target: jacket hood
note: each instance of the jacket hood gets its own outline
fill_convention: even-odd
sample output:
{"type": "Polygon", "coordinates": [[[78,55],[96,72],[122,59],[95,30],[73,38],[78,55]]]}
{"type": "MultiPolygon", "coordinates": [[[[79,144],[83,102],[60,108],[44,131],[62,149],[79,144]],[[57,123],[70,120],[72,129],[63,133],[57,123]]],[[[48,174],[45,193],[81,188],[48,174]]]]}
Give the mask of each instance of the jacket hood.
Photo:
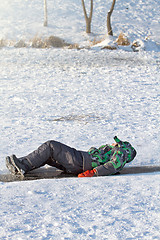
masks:
{"type": "Polygon", "coordinates": [[[130,143],[125,141],[121,141],[116,135],[114,138],[114,139],[117,144],[126,152],[127,157],[126,162],[128,163],[132,161],[135,157],[136,155],[136,151],[130,143]]]}

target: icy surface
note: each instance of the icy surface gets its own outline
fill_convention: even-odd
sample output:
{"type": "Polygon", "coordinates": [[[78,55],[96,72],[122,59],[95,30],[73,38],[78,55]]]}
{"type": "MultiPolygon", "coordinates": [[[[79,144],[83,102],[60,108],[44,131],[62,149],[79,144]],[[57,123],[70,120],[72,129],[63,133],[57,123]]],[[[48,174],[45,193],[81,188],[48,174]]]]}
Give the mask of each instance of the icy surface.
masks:
{"type": "MultiPolygon", "coordinates": [[[[159,141],[160,103],[160,55],[159,51],[160,33],[159,14],[160,4],[158,0],[152,1],[117,1],[112,18],[113,30],[116,37],[122,30],[132,41],[138,39],[144,43],[146,51],[132,52],[124,47],[114,51],[100,50],[96,48],[91,50],[43,49],[4,47],[0,49],[0,155],[0,174],[9,173],[5,166],[5,156],[14,153],[19,157],[27,154],[49,139],[57,140],[81,150],[87,150],[92,146],[97,147],[106,143],[112,143],[115,135],[124,140],[130,141],[137,150],[137,155],[135,159],[129,166],[153,165],[160,165],[159,141]]],[[[76,178],[43,180],[9,183],[0,183],[0,239],[53,239],[57,240],[82,239],[93,239],[122,240],[141,239],[145,240],[160,239],[160,177],[159,173],[122,176],[111,176],[80,179],[76,178]]],[[[84,33],[85,25],[81,4],[78,0],[71,1],[48,1],[49,27],[43,28],[43,1],[23,0],[6,0],[0,2],[0,39],[11,41],[28,41],[36,35],[41,36],[55,35],[73,43],[78,43],[82,46],[87,45],[89,37],[84,33]],[[71,8],[67,7],[70,2],[71,8]]],[[[104,36],[105,30],[106,13],[111,3],[104,1],[96,1],[92,28],[93,36],[104,36]]]]}

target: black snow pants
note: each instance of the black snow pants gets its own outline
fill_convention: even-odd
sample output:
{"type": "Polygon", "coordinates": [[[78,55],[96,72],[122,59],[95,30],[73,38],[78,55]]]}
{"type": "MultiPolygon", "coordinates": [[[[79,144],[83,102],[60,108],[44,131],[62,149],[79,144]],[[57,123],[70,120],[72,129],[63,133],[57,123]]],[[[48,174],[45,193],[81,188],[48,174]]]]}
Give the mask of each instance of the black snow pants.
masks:
{"type": "Polygon", "coordinates": [[[27,172],[45,165],[46,164],[57,168],[69,173],[73,173],[77,174],[83,171],[84,171],[92,169],[91,163],[91,159],[88,153],[89,152],[79,151],[59,142],[52,140],[44,143],[36,150],[24,157],[20,158],[21,162],[24,163],[26,171],[27,172]]]}

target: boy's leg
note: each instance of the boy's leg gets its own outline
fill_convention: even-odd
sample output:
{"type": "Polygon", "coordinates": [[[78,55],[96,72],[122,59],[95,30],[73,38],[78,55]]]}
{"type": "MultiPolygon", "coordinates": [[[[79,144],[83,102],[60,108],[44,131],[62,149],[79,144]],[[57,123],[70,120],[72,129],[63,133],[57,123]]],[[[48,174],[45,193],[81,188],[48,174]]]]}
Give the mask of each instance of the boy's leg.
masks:
{"type": "Polygon", "coordinates": [[[40,167],[46,164],[48,164],[59,168],[62,169],[60,165],[59,167],[59,164],[54,165],[54,163],[52,155],[52,151],[51,141],[47,141],[49,142],[44,143],[36,150],[24,157],[18,158],[14,155],[8,156],[6,158],[6,165],[9,170],[12,174],[23,174],[28,172],[32,170],[40,167]]]}
{"type": "Polygon", "coordinates": [[[43,144],[36,150],[31,153],[24,158],[21,158],[27,160],[31,169],[29,171],[36,168],[40,167],[46,164],[53,166],[65,171],[75,173],[83,170],[83,160],[82,156],[81,151],[77,151],[77,150],[59,142],[52,140],[53,141],[48,141],[43,144]]]}
{"type": "MultiPolygon", "coordinates": [[[[38,168],[46,164],[57,167],[57,168],[68,171],[68,172],[77,173],[81,172],[83,168],[83,161],[81,152],[73,148],[71,148],[59,142],[55,141],[48,141],[40,146],[39,148],[26,156],[21,158],[16,158],[15,154],[13,159],[12,155],[10,159],[10,157],[6,158],[6,164],[9,169],[9,164],[16,165],[20,170],[22,169],[25,173],[32,170],[36,168],[38,168]],[[13,161],[7,161],[11,159],[13,161]]],[[[15,171],[16,173],[16,168],[15,171]]]]}
{"type": "Polygon", "coordinates": [[[51,140],[53,141],[48,141],[39,146],[36,150],[26,156],[21,158],[20,160],[24,162],[28,161],[27,162],[28,167],[28,171],[44,166],[46,164],[51,165],[49,166],[57,167],[61,169],[63,169],[60,165],[56,160],[54,157],[54,156],[56,153],[61,151],[61,144],[62,143],[51,140]]]}

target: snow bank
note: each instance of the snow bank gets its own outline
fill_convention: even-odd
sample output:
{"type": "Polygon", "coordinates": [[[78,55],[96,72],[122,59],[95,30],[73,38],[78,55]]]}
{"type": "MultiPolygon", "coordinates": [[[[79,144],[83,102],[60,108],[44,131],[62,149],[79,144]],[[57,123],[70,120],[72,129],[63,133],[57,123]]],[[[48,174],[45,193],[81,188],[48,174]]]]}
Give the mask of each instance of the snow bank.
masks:
{"type": "MultiPolygon", "coordinates": [[[[107,2],[104,0],[94,2],[94,9],[92,21],[92,34],[89,35],[85,34],[85,20],[80,0],[69,0],[65,1],[59,0],[55,0],[53,4],[52,0],[47,0],[48,12],[48,27],[43,27],[44,17],[43,1],[39,0],[15,0],[13,1],[8,0],[0,3],[0,26],[1,30],[0,35],[0,39],[8,42],[8,44],[12,45],[21,40],[25,41],[26,43],[31,42],[37,37],[44,38],[53,35],[64,39],[66,42],[76,44],[80,46],[90,46],[92,42],[103,40],[106,38],[107,29],[106,28],[106,23],[107,13],[111,6],[112,1],[107,2]]],[[[160,49],[160,32],[159,15],[160,7],[159,0],[154,1],[150,0],[146,2],[141,0],[135,1],[130,0],[126,2],[124,1],[117,1],[111,18],[113,31],[115,37],[118,37],[121,32],[122,32],[129,38],[131,43],[139,38],[142,41],[148,41],[145,45],[145,50],[157,48],[160,49]],[[153,45],[149,43],[153,41],[153,45]]],[[[89,13],[89,4],[87,4],[87,9],[89,13]]]]}

